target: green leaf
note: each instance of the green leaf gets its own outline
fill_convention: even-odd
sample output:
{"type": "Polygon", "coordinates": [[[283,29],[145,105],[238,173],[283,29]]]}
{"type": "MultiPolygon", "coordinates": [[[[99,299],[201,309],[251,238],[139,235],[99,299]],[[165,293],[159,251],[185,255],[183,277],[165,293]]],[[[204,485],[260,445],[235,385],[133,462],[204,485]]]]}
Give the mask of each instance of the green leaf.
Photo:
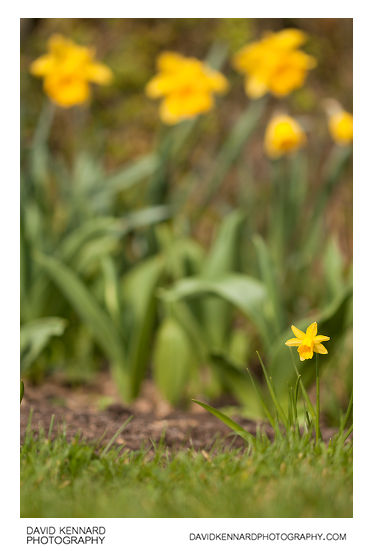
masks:
{"type": "Polygon", "coordinates": [[[190,372],[195,360],[190,340],[182,328],[173,317],[166,317],[162,323],[157,334],[154,351],[154,360],[153,371],[156,384],[163,396],[171,403],[175,405],[185,396],[185,386],[188,380],[190,372]]]}
{"type": "Polygon", "coordinates": [[[332,151],[327,163],[322,184],[320,187],[320,191],[316,196],[315,204],[313,208],[310,228],[315,224],[316,220],[323,215],[325,206],[337,186],[341,180],[342,175],[352,155],[352,147],[341,147],[336,145],[332,151]]]}
{"type": "Polygon", "coordinates": [[[255,129],[264,111],[266,100],[262,100],[252,101],[245,112],[239,116],[227,138],[224,140],[223,145],[214,162],[215,169],[211,178],[207,185],[207,191],[206,196],[200,208],[200,212],[203,212],[204,208],[208,205],[213,197],[217,192],[224,181],[225,177],[232,165],[238,158],[243,148],[246,144],[248,139],[255,129]]]}
{"type": "Polygon", "coordinates": [[[172,227],[168,224],[161,224],[156,227],[155,233],[157,242],[161,250],[165,257],[167,275],[176,280],[199,272],[205,256],[205,252],[201,245],[191,238],[177,236],[172,227]]]}
{"type": "Polygon", "coordinates": [[[53,336],[61,336],[64,332],[67,324],[67,320],[56,317],[47,317],[31,321],[22,325],[20,333],[21,359],[21,368],[23,371],[29,368],[38,357],[47,345],[53,336]]]}
{"type": "Polygon", "coordinates": [[[93,239],[84,245],[81,249],[79,255],[73,265],[74,270],[81,274],[86,275],[93,273],[100,266],[102,258],[114,256],[119,250],[120,245],[118,238],[111,235],[105,235],[94,239],[93,239]]]}
{"type": "Polygon", "coordinates": [[[218,410],[209,405],[194,399],[192,401],[196,403],[202,407],[207,411],[215,416],[226,425],[245,440],[251,443],[254,442],[254,438],[252,434],[247,431],[241,426],[230,418],[218,410]]]}
{"type": "Polygon", "coordinates": [[[338,296],[343,292],[344,286],[343,270],[344,268],[344,259],[336,238],[332,236],[327,243],[323,258],[323,271],[326,282],[331,298],[334,298],[338,296]]]}
{"type": "Polygon", "coordinates": [[[227,274],[213,281],[207,281],[202,278],[187,278],[179,281],[169,290],[164,293],[168,300],[174,300],[189,299],[203,295],[214,295],[225,300],[234,306],[253,322],[259,331],[263,339],[269,346],[270,342],[270,336],[267,331],[266,321],[263,312],[263,307],[267,296],[265,288],[263,284],[257,280],[246,275],[231,273],[233,274],[227,274]]]}
{"type": "Polygon", "coordinates": [[[156,169],[159,163],[158,156],[152,153],[141,158],[126,166],[107,176],[102,184],[100,191],[96,193],[94,199],[98,204],[103,198],[106,199],[115,195],[120,192],[126,191],[141,183],[146,179],[150,177],[156,169]]]}
{"type": "Polygon", "coordinates": [[[128,214],[122,218],[106,217],[101,217],[89,220],[68,235],[62,242],[56,253],[62,261],[70,261],[72,257],[78,254],[83,246],[90,241],[103,236],[112,235],[119,239],[128,233],[136,229],[161,222],[170,218],[172,213],[169,207],[161,205],[145,208],[128,214]]]}
{"type": "MultiPolygon", "coordinates": [[[[201,364],[204,364],[208,359],[209,350],[208,349],[208,345],[204,329],[192,307],[193,305],[181,300],[176,302],[172,302],[172,304],[167,303],[167,298],[166,300],[166,308],[171,309],[174,317],[184,330],[191,342],[195,354],[201,364]]],[[[160,297],[161,299],[165,297],[164,292],[160,292],[160,297]]]]}
{"type": "MultiPolygon", "coordinates": [[[[201,276],[207,280],[213,280],[230,272],[234,272],[237,267],[240,231],[246,215],[239,211],[235,211],[226,217],[223,221],[202,269],[201,276]]],[[[229,331],[229,327],[232,320],[232,309],[231,305],[221,298],[210,297],[203,300],[204,324],[208,338],[212,347],[217,350],[223,350],[226,346],[226,337],[229,331]]]]}
{"type": "Polygon", "coordinates": [[[101,267],[103,275],[104,295],[104,299],[107,310],[119,329],[121,323],[121,305],[117,267],[113,260],[110,256],[104,256],[101,260],[101,267]]]}
{"type": "MultiPolygon", "coordinates": [[[[120,336],[114,323],[110,317],[103,309],[86,286],[74,272],[67,266],[58,260],[38,253],[36,256],[36,260],[44,269],[84,323],[91,331],[96,341],[107,357],[111,360],[116,377],[124,377],[128,376],[124,344],[120,336]]],[[[126,388],[126,384],[118,380],[123,394],[129,394],[129,388],[126,388]]]]}
{"type": "Polygon", "coordinates": [[[43,187],[46,183],[48,175],[48,164],[49,160],[48,143],[48,139],[54,116],[55,110],[55,106],[49,101],[47,101],[44,106],[41,112],[33,139],[30,155],[31,172],[33,180],[37,186],[43,187]]]}
{"type": "Polygon", "coordinates": [[[156,289],[164,269],[164,259],[160,256],[148,259],[137,265],[125,275],[121,282],[122,296],[124,307],[127,317],[128,367],[131,383],[131,391],[132,397],[137,396],[143,379],[150,360],[152,335],[156,317],[156,289]]]}
{"type": "Polygon", "coordinates": [[[20,402],[21,404],[24,394],[24,384],[22,380],[20,382],[20,402]]]}
{"type": "Polygon", "coordinates": [[[243,366],[247,365],[247,362],[249,357],[251,345],[251,337],[248,332],[240,328],[237,328],[232,330],[229,337],[229,341],[228,356],[235,364],[243,366]]]}
{"type": "Polygon", "coordinates": [[[202,276],[207,279],[214,279],[225,273],[234,271],[237,267],[238,255],[237,249],[240,229],[245,219],[245,214],[238,210],[236,210],[223,219],[222,223],[219,228],[218,233],[206,258],[202,271],[202,276]]]}
{"type": "Polygon", "coordinates": [[[255,235],[253,238],[254,245],[257,253],[258,262],[262,281],[264,282],[267,290],[269,300],[271,315],[273,319],[273,325],[276,332],[276,336],[278,336],[284,328],[285,320],[285,315],[283,306],[279,291],[280,287],[277,280],[277,276],[275,270],[267,245],[259,235],[255,235]]]}
{"type": "Polygon", "coordinates": [[[235,364],[233,361],[222,354],[210,353],[209,358],[210,361],[219,375],[221,380],[226,388],[230,391],[245,408],[245,410],[252,418],[259,418],[263,417],[262,412],[262,408],[255,388],[247,375],[246,369],[242,366],[235,364]]]}

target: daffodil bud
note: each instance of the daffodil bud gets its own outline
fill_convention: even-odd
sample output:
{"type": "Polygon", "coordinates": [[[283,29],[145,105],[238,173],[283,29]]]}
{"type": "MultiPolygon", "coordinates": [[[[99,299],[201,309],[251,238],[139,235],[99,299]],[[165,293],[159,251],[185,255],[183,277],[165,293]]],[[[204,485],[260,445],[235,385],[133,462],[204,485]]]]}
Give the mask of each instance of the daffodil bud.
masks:
{"type": "Polygon", "coordinates": [[[306,141],[306,135],[302,128],[296,120],[285,114],[278,114],[271,119],[266,129],[264,141],[264,145],[266,153],[270,158],[275,159],[298,150],[306,141]]]}

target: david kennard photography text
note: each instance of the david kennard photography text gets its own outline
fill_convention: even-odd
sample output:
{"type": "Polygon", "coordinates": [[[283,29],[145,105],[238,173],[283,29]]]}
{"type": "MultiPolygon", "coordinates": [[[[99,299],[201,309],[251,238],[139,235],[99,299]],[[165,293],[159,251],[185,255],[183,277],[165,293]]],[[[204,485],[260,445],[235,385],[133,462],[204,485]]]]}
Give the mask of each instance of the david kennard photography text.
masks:
{"type": "Polygon", "coordinates": [[[61,526],[57,528],[53,526],[37,527],[27,526],[27,543],[36,544],[46,544],[50,543],[59,544],[103,544],[105,538],[106,528],[102,526],[81,526],[77,527],[71,526],[61,526]]]}

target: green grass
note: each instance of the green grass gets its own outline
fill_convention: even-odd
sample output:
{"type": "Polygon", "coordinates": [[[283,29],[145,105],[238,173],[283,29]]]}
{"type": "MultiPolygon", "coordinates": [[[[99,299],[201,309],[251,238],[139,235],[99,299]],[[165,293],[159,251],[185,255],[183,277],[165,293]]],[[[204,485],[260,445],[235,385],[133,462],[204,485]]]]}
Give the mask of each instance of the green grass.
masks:
{"type": "Polygon", "coordinates": [[[108,517],[305,517],[352,517],[352,443],[315,446],[311,439],[281,439],[274,442],[259,436],[250,450],[224,450],[219,442],[209,454],[191,449],[170,454],[162,444],[135,452],[113,447],[103,453],[104,448],[83,442],[77,437],[69,443],[64,434],[60,434],[53,440],[41,433],[35,440],[28,431],[21,452],[21,518],[108,517]]]}

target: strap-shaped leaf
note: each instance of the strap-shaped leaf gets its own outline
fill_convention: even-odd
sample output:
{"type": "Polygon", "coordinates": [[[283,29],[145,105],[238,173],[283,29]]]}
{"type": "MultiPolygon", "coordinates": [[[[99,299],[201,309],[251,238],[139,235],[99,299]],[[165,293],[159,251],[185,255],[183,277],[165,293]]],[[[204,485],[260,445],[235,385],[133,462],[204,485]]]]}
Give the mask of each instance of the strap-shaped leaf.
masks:
{"type": "Polygon", "coordinates": [[[241,274],[230,273],[211,281],[200,278],[188,278],[181,280],[172,288],[164,294],[165,298],[172,300],[177,300],[196,297],[202,295],[206,295],[210,294],[222,298],[232,304],[255,324],[265,343],[270,346],[270,336],[267,330],[267,326],[264,311],[264,306],[267,295],[266,290],[263,284],[254,278],[241,274]]]}

